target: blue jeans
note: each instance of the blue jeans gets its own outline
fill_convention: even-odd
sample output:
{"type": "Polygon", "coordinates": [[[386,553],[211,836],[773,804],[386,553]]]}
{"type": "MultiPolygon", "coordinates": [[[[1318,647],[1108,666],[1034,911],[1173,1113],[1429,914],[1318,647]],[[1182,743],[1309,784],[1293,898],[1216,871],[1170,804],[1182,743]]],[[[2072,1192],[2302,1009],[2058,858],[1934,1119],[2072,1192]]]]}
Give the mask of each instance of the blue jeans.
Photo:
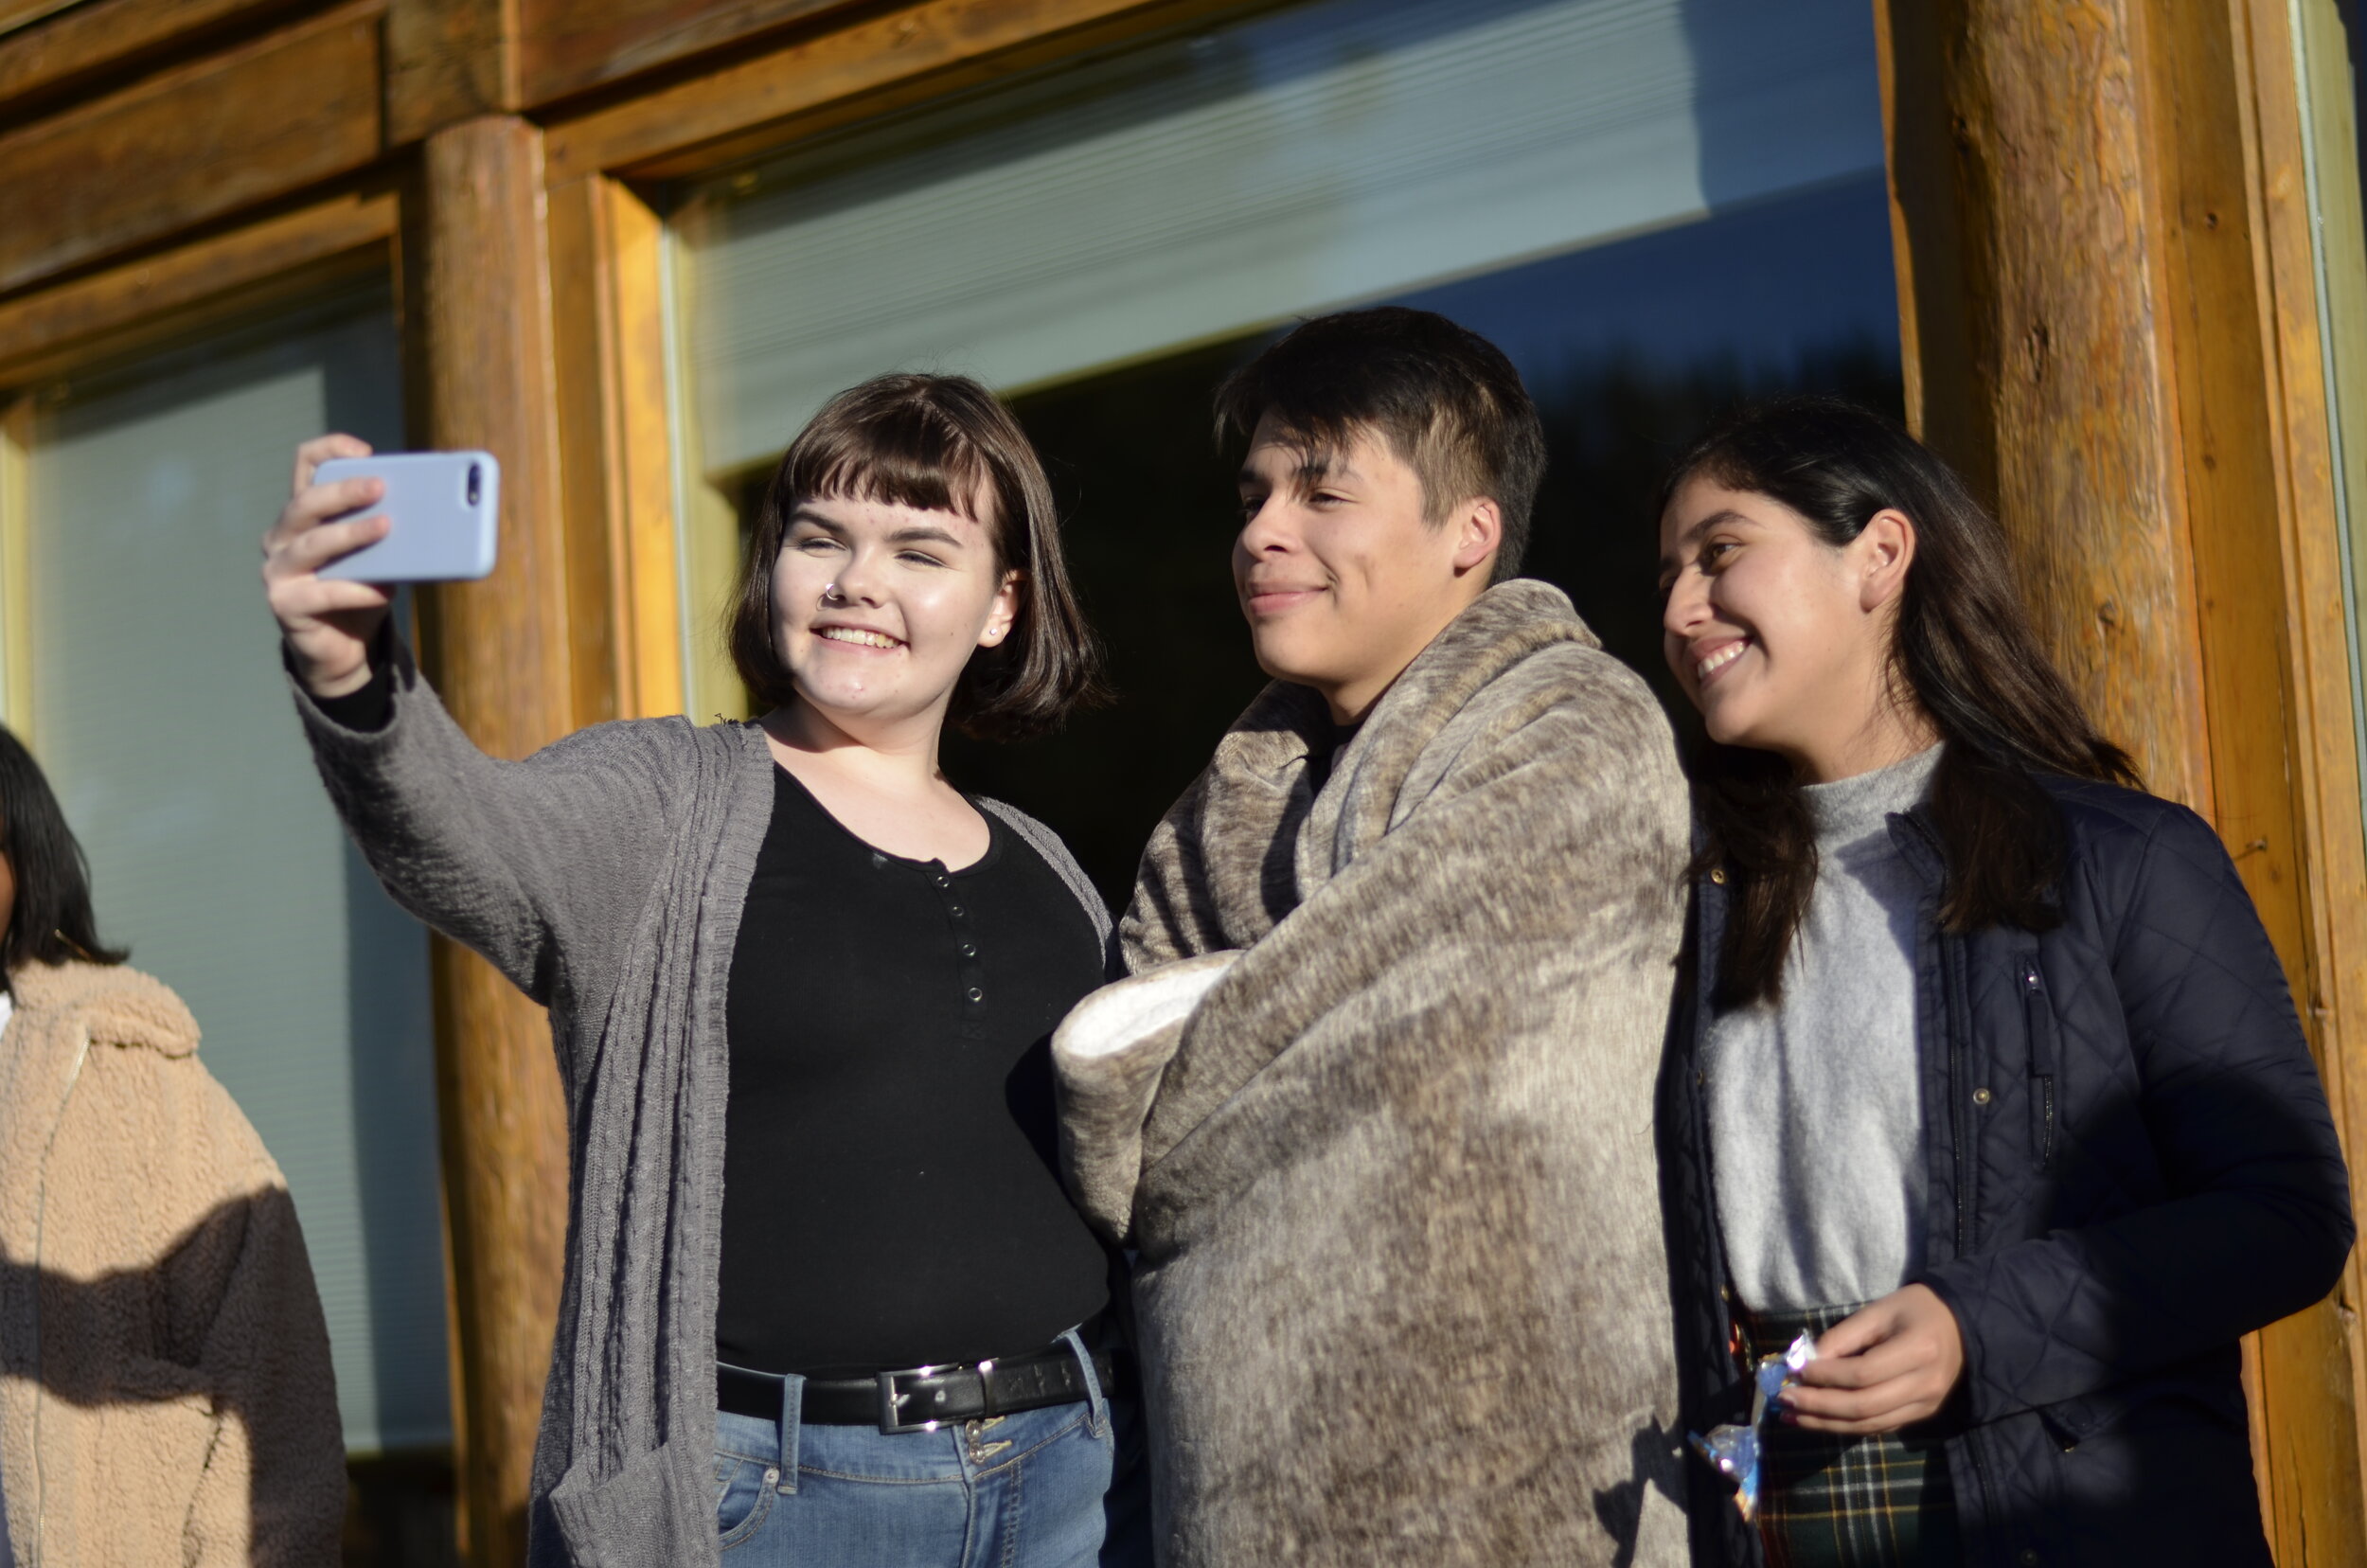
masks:
{"type": "MultiPolygon", "coordinates": [[[[883,1434],[875,1428],[781,1422],[720,1412],[715,1473],[720,1544],[732,1568],[1145,1568],[1150,1562],[1148,1484],[1138,1414],[1131,1400],[1106,1399],[1095,1382],[1091,1399],[921,1432],[883,1434]]],[[[791,1378],[786,1397],[793,1409],[803,1380],[791,1378]]]]}

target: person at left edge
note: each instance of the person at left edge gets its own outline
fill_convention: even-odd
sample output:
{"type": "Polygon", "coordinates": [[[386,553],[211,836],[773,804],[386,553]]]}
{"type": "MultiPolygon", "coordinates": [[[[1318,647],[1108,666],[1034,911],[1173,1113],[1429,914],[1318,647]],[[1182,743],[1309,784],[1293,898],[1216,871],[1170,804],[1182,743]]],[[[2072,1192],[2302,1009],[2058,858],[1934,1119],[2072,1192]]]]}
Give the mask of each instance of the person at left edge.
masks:
{"type": "Polygon", "coordinates": [[[1093,685],[1093,646],[1066,584],[1048,484],[1017,421],[974,382],[907,374],[880,378],[834,398],[789,446],[754,526],[730,631],[731,653],[765,717],[700,728],[679,718],[596,725],[516,764],[487,758],[458,731],[388,628],[383,591],[319,579],[316,568],[380,535],[384,520],[329,521],[378,499],[370,480],[311,483],[318,461],[364,449],[334,436],[301,450],[294,497],[268,540],[265,576],[322,776],[373,866],[400,901],[489,958],[550,1011],[571,1124],[572,1248],[530,1493],[531,1563],[828,1563],[833,1568],[1079,1568],[1131,1562],[1147,1540],[1122,1359],[1108,1336],[1112,1261],[1068,1203],[1056,1178],[1048,1034],[1106,970],[1108,914],[1056,836],[1009,808],[959,793],[936,766],[943,724],[999,739],[1045,731],[1093,685]]]}
{"type": "Polygon", "coordinates": [[[0,1477],[6,1499],[0,1562],[85,1568],[328,1568],[337,1558],[347,1484],[329,1334],[297,1215],[283,1175],[238,1106],[199,1058],[199,1026],[179,997],[98,937],[83,854],[40,766],[14,735],[0,727],[0,1477]]]}

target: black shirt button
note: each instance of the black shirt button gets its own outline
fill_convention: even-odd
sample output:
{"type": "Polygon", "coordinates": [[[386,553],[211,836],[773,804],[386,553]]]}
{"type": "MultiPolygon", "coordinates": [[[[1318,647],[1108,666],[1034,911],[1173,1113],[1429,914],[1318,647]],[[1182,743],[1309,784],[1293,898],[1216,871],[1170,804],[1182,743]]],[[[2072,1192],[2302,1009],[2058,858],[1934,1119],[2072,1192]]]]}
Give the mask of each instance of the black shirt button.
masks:
{"type": "Polygon", "coordinates": [[[949,914],[953,917],[958,918],[963,916],[965,912],[962,906],[958,904],[949,905],[949,914]]]}
{"type": "Polygon", "coordinates": [[[973,958],[977,955],[977,950],[974,944],[964,941],[959,948],[960,954],[965,957],[973,958]]]}
{"type": "Polygon", "coordinates": [[[966,992],[967,999],[972,1003],[982,1002],[984,994],[981,988],[971,987],[966,992]]]}

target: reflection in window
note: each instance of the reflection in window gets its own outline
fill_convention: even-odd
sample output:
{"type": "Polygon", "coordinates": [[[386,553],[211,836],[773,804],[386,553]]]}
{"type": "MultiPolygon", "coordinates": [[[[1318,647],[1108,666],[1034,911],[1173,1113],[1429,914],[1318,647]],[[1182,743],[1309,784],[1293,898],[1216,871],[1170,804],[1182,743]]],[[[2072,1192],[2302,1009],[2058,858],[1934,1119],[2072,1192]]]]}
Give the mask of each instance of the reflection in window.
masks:
{"type": "MultiPolygon", "coordinates": [[[[1123,901],[1148,832],[1260,683],[1229,583],[1234,487],[1208,439],[1210,390],[1291,318],[1391,298],[1443,312],[1504,346],[1544,409],[1553,455],[1528,569],[1565,586],[1616,653],[1658,671],[1649,504],[1662,467],[1711,413],[1743,394],[1809,386],[1844,390],[1895,411],[1901,395],[1872,10],[1852,0],[1308,0],[802,142],[780,156],[680,191],[670,205],[687,624],[712,626],[734,526],[792,432],[834,391],[890,368],[968,372],[1009,395],[1051,464],[1086,602],[1109,641],[1120,702],[1051,739],[1009,750],[952,742],[947,764],[959,782],[1033,809],[1064,832],[1112,901],[1123,901]]],[[[692,649],[694,713],[728,707],[724,694],[692,649]]]]}
{"type": "MultiPolygon", "coordinates": [[[[1715,414],[1742,398],[1792,390],[1834,391],[1899,416],[1902,395],[1887,205],[1878,175],[1789,196],[1636,239],[1397,296],[1397,302],[1437,311],[1490,337],[1512,357],[1541,408],[1551,454],[1524,571],[1562,586],[1609,648],[1649,678],[1682,722],[1690,722],[1661,664],[1652,507],[1666,463],[1715,414]]],[[[1262,685],[1233,593],[1228,560],[1236,509],[1232,475],[1208,437],[1210,399],[1215,383],[1271,337],[1262,333],[1020,397],[1015,405],[1046,460],[1062,503],[1071,559],[1088,611],[1108,647],[1120,701],[1045,740],[1007,747],[948,739],[948,770],[964,787],[1034,810],[1063,833],[1114,906],[1123,906],[1148,830],[1207,759],[1215,739],[1262,685]]]]}

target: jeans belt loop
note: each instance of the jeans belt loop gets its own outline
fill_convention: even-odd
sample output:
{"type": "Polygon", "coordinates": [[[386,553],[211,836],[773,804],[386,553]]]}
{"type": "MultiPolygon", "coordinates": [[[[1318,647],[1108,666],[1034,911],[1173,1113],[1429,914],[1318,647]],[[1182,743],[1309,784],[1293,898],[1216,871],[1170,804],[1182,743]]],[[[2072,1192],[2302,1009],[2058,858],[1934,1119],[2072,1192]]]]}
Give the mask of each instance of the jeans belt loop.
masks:
{"type": "Polygon", "coordinates": [[[787,1374],[782,1377],[782,1407],[778,1419],[779,1472],[776,1488],[781,1494],[795,1494],[799,1470],[804,1376],[796,1374],[787,1374]]]}
{"type": "Polygon", "coordinates": [[[1105,1435],[1110,1430],[1107,1399],[1095,1364],[1094,1354],[1085,1346],[1078,1327],[1071,1327],[1059,1337],[1069,1347],[1078,1362],[1087,1392],[1094,1432],[1098,1435],[1105,1435]]]}

